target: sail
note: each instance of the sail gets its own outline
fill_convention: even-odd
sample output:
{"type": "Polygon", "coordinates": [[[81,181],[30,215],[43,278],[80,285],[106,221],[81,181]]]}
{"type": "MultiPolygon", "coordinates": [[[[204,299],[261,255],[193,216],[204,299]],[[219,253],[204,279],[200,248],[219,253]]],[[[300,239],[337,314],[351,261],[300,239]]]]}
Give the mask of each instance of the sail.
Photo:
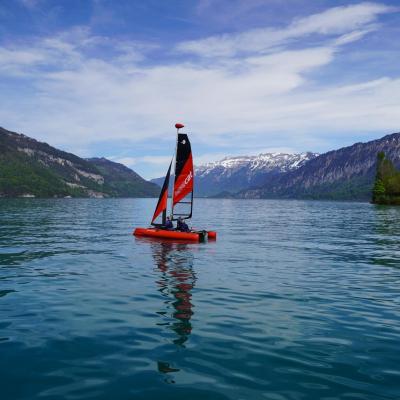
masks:
{"type": "Polygon", "coordinates": [[[151,223],[153,224],[155,219],[159,216],[159,214],[167,209],[167,205],[168,193],[170,174],[171,170],[172,160],[171,162],[162,187],[157,205],[151,223]]]}
{"type": "Polygon", "coordinates": [[[175,177],[174,187],[173,194],[173,206],[180,202],[184,197],[193,192],[193,179],[194,175],[193,170],[193,164],[191,148],[190,142],[187,135],[185,134],[178,133],[177,148],[176,156],[175,177]]]}

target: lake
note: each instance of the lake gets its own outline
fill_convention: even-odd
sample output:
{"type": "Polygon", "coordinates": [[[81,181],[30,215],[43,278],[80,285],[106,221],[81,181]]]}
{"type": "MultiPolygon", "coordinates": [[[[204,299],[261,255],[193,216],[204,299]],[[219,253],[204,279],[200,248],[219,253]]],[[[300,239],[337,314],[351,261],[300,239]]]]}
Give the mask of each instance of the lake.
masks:
{"type": "Polygon", "coordinates": [[[147,226],[155,206],[156,199],[0,199],[0,398],[5,400],[24,399],[286,399],[400,399],[400,208],[340,202],[196,199],[192,226],[218,230],[218,241],[198,244],[165,243],[133,238],[132,231],[135,226],[147,226]]]}

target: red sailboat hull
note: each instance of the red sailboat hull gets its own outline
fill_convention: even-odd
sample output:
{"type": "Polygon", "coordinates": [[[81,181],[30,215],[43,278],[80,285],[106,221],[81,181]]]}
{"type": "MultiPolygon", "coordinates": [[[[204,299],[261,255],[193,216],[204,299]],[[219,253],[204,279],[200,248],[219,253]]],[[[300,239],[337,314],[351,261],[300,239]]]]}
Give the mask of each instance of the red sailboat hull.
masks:
{"type": "MultiPolygon", "coordinates": [[[[182,241],[199,242],[204,240],[204,233],[200,231],[186,232],[177,231],[154,228],[136,228],[133,232],[133,236],[149,237],[162,239],[182,241]]],[[[216,238],[216,231],[207,231],[208,239],[215,240],[216,238]]]]}

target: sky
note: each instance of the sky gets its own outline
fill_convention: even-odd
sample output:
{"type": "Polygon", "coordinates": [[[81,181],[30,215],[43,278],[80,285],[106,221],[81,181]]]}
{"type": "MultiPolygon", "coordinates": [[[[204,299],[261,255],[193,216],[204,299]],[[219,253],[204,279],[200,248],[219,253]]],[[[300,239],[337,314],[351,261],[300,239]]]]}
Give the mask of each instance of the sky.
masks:
{"type": "Polygon", "coordinates": [[[400,130],[400,0],[388,0],[381,2],[315,0],[0,0],[0,126],[27,135],[83,157],[105,157],[129,166],[147,179],[164,175],[175,148],[175,122],[185,123],[185,132],[190,135],[195,163],[200,164],[235,155],[252,155],[268,152],[324,152],[362,141],[372,140],[400,130]]]}

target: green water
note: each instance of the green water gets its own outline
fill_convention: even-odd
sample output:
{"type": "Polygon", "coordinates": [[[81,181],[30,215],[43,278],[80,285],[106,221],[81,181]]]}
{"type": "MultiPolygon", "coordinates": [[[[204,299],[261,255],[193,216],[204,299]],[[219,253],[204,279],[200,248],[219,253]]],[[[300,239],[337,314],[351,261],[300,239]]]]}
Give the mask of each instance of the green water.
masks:
{"type": "Polygon", "coordinates": [[[279,201],[196,200],[194,226],[201,228],[216,228],[219,240],[204,244],[174,244],[135,239],[131,234],[133,226],[146,226],[155,205],[155,199],[65,200],[0,199],[0,398],[5,399],[294,399],[400,399],[400,208],[380,207],[358,203],[279,201]]]}

